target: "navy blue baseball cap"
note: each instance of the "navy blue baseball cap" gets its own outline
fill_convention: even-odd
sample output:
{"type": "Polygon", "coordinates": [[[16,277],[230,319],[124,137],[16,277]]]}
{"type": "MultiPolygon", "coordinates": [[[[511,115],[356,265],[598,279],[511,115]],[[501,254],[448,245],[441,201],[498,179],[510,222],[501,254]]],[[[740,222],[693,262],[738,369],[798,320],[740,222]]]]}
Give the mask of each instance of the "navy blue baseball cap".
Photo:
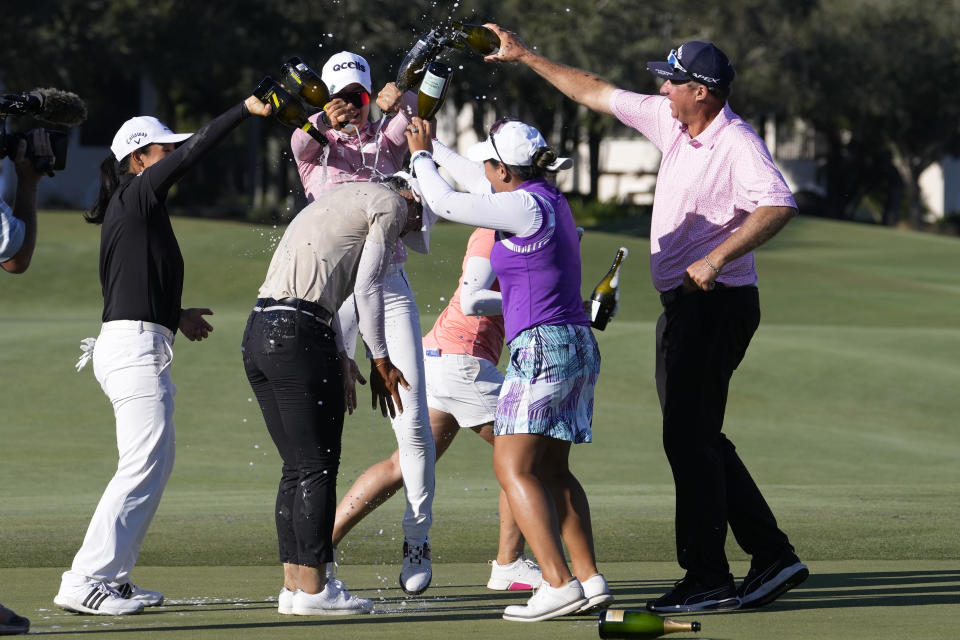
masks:
{"type": "Polygon", "coordinates": [[[721,50],[711,43],[696,41],[690,41],[683,44],[677,49],[670,51],[666,62],[652,61],[647,63],[648,70],[658,77],[676,83],[695,81],[710,87],[725,89],[729,88],[735,76],[735,72],[728,58],[721,50]]]}

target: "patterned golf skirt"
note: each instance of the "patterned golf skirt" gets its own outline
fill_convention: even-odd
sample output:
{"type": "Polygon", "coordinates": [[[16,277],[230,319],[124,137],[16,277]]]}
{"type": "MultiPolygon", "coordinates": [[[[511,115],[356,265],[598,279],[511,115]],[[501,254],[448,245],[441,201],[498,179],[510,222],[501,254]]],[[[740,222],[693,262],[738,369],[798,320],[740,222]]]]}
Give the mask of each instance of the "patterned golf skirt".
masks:
{"type": "Polygon", "coordinates": [[[496,409],[494,432],[496,436],[515,434],[536,434],[577,443],[591,442],[594,390],[600,368],[600,356],[596,341],[589,327],[577,325],[535,326],[522,332],[509,343],[510,359],[496,409]]]}

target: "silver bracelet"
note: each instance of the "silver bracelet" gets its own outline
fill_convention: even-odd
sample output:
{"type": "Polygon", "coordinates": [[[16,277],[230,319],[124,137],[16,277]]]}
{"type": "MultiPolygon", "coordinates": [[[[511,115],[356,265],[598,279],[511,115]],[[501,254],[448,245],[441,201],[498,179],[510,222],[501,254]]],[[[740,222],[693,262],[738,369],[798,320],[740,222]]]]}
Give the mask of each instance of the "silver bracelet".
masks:
{"type": "Polygon", "coordinates": [[[705,256],[704,259],[705,263],[713,270],[714,270],[717,275],[721,275],[721,269],[712,264],[709,259],[705,256]]]}

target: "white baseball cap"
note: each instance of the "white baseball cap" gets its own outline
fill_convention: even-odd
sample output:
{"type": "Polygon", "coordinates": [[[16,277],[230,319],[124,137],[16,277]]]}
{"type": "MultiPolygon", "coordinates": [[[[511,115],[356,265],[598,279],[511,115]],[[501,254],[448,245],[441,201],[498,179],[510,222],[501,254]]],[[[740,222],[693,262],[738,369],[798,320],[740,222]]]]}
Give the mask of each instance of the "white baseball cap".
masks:
{"type": "MultiPolygon", "coordinates": [[[[484,141],[476,144],[469,148],[467,154],[468,158],[476,162],[482,162],[488,160],[498,160],[508,165],[517,166],[530,166],[537,151],[548,144],[537,129],[518,121],[506,121],[492,125],[490,136],[484,141]]],[[[571,167],[573,163],[571,158],[558,158],[546,168],[551,171],[557,171],[571,167]]]]}
{"type": "Polygon", "coordinates": [[[174,143],[181,142],[190,137],[192,133],[177,134],[156,118],[151,116],[137,116],[126,121],[115,134],[110,148],[117,160],[121,160],[135,150],[154,143],[174,143]]]}
{"type": "Polygon", "coordinates": [[[368,93],[372,93],[372,84],[369,64],[362,56],[346,51],[334,55],[324,64],[321,74],[321,78],[326,85],[331,95],[335,95],[351,84],[360,84],[368,93]]]}

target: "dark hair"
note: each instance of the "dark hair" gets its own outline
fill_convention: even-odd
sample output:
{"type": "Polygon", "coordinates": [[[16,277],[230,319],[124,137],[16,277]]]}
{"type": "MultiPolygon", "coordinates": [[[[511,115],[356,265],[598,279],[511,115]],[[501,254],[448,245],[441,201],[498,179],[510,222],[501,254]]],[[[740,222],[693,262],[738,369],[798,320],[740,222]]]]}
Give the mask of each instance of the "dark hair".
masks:
{"type": "Polygon", "coordinates": [[[131,154],[126,155],[118,164],[111,152],[100,165],[100,187],[96,199],[90,209],[82,214],[85,221],[92,224],[99,224],[103,222],[107,207],[113,195],[119,184],[119,176],[129,172],[131,154]]]}
{"type": "Polygon", "coordinates": [[[708,93],[717,98],[720,102],[725,103],[731,94],[732,90],[732,86],[722,87],[710,85],[692,78],[691,78],[682,83],[685,84],[693,83],[702,85],[707,89],[708,93]]]}
{"type": "MultiPolygon", "coordinates": [[[[547,145],[546,147],[540,147],[534,154],[531,164],[526,166],[508,165],[504,163],[510,173],[514,175],[523,182],[534,178],[543,177],[550,171],[548,167],[556,161],[558,157],[557,153],[547,145]]],[[[498,165],[501,164],[497,159],[491,160],[498,165]]]]}
{"type": "Polygon", "coordinates": [[[396,192],[408,191],[413,192],[412,186],[408,182],[408,181],[401,176],[397,175],[390,175],[380,183],[396,192]]]}
{"type": "Polygon", "coordinates": [[[732,86],[722,87],[718,87],[706,85],[709,93],[710,93],[720,100],[720,101],[725,103],[728,99],[732,91],[732,86]]]}

